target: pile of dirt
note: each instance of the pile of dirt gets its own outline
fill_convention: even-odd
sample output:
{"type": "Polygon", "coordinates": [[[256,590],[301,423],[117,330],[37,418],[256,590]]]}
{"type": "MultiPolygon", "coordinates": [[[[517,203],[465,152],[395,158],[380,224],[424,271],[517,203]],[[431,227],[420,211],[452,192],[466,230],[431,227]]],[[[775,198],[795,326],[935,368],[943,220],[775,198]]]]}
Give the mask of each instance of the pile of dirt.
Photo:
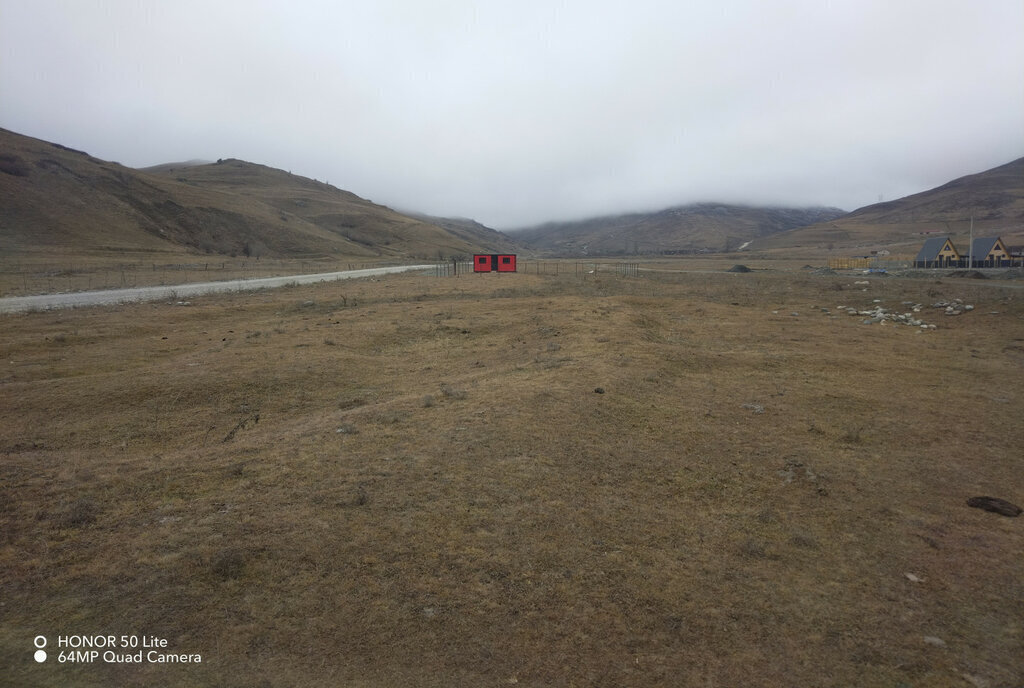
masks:
{"type": "Polygon", "coordinates": [[[744,265],[740,264],[737,264],[726,271],[732,273],[747,273],[751,272],[751,269],[744,265]]]}

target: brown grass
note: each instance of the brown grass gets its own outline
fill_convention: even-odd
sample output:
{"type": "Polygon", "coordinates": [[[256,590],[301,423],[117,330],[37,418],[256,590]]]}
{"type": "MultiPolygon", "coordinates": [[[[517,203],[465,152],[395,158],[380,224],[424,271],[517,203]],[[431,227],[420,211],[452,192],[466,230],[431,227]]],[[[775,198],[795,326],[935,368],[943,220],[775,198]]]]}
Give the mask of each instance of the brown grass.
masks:
{"type": "Polygon", "coordinates": [[[2,317],[0,324],[0,581],[0,663],[16,685],[425,686],[479,685],[868,686],[1010,686],[1024,674],[1023,521],[966,507],[965,499],[984,494],[1024,503],[1017,428],[1023,403],[1024,312],[1019,285],[874,278],[866,293],[849,278],[779,273],[646,273],[641,277],[497,274],[438,279],[410,275],[197,299],[188,308],[164,303],[2,317]],[[32,661],[33,637],[88,633],[145,634],[167,638],[171,651],[203,653],[202,665],[64,665],[32,661]],[[834,313],[837,305],[867,307],[876,297],[891,305],[963,297],[976,309],[956,318],[925,308],[933,333],[834,313]]]}

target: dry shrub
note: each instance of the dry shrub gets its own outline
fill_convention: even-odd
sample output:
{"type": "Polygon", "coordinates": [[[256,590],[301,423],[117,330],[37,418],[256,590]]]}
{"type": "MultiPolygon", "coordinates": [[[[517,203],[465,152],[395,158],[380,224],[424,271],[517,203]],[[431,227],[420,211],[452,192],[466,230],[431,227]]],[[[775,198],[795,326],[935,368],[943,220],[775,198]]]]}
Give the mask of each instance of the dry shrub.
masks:
{"type": "Polygon", "coordinates": [[[441,393],[446,398],[460,400],[466,399],[468,393],[463,389],[456,388],[443,382],[440,386],[441,393]]]}
{"type": "Polygon", "coordinates": [[[96,501],[87,497],[77,499],[65,508],[59,515],[57,519],[60,526],[67,528],[78,527],[88,525],[94,522],[97,518],[100,512],[100,508],[96,501]]]}
{"type": "Polygon", "coordinates": [[[9,175],[23,177],[30,175],[30,168],[20,157],[12,154],[4,154],[0,156],[0,171],[9,175]]]}
{"type": "Polygon", "coordinates": [[[239,548],[227,548],[217,552],[211,557],[210,564],[210,569],[215,576],[223,580],[230,580],[240,578],[244,572],[248,558],[245,551],[239,548]]]}

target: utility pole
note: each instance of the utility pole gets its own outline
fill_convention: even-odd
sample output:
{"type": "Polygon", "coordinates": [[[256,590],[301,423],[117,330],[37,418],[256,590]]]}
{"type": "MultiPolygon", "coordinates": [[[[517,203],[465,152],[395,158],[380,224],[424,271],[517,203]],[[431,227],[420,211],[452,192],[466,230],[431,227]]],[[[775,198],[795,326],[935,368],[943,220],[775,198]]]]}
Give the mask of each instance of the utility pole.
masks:
{"type": "Polygon", "coordinates": [[[970,232],[969,255],[969,260],[968,269],[973,269],[973,215],[972,213],[970,224],[970,232]]]}

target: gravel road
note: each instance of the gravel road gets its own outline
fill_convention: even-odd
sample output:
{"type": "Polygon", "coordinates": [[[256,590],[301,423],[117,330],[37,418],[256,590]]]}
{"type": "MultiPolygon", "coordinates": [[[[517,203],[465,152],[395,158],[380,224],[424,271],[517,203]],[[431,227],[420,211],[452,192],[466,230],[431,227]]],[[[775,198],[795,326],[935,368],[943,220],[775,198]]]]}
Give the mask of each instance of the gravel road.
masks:
{"type": "Polygon", "coordinates": [[[13,313],[26,311],[101,305],[112,305],[121,303],[173,299],[177,300],[211,293],[244,291],[389,274],[417,270],[432,269],[434,265],[410,265],[314,274],[186,284],[180,285],[92,291],[0,298],[0,313],[13,313]]]}

